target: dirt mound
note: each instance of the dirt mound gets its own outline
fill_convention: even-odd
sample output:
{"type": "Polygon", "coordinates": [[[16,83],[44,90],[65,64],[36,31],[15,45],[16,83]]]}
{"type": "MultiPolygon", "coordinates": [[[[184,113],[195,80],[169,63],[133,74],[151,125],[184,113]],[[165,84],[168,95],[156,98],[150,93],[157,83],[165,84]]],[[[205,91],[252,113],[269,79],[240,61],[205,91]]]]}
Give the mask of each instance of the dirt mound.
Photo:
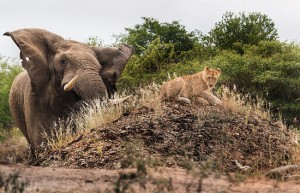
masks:
{"type": "Polygon", "coordinates": [[[151,165],[188,167],[192,163],[199,163],[203,161],[210,161],[212,167],[225,172],[230,172],[243,169],[242,165],[251,167],[247,171],[251,172],[259,170],[265,170],[279,166],[286,165],[292,156],[292,145],[289,132],[280,124],[273,122],[254,113],[249,112],[241,113],[233,112],[226,108],[209,106],[198,108],[194,108],[190,105],[178,104],[169,102],[162,105],[159,110],[155,109],[151,103],[141,106],[126,114],[116,121],[112,123],[93,129],[86,135],[80,135],[65,147],[59,150],[47,152],[47,159],[40,164],[55,167],[117,169],[121,167],[131,167],[136,160],[144,160],[146,164],[151,165]]]}

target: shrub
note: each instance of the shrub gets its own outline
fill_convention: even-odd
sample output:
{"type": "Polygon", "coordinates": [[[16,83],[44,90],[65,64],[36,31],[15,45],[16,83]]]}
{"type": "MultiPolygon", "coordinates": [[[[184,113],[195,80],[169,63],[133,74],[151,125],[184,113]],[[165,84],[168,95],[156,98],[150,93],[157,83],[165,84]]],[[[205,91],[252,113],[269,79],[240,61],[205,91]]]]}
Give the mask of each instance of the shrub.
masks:
{"type": "Polygon", "coordinates": [[[9,108],[8,100],[10,88],[13,81],[16,75],[22,71],[22,68],[18,66],[14,65],[10,65],[6,62],[1,61],[0,66],[0,129],[4,129],[3,128],[7,129],[11,126],[12,120],[12,119],[9,108]]]}
{"type": "Polygon", "coordinates": [[[240,92],[247,94],[258,95],[264,97],[270,102],[274,108],[281,108],[288,111],[291,106],[294,108],[298,106],[296,101],[300,96],[300,80],[299,76],[300,72],[300,48],[294,44],[283,43],[276,41],[261,41],[258,45],[246,46],[242,49],[246,50],[243,56],[233,51],[221,51],[211,62],[222,69],[221,83],[232,87],[234,84],[240,92]]]}

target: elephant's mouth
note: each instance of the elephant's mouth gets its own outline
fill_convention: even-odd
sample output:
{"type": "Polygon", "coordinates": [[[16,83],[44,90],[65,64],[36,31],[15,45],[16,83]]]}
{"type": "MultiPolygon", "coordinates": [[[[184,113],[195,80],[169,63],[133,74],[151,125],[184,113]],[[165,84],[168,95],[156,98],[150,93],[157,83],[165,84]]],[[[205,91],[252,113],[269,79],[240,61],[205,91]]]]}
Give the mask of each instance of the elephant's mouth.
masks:
{"type": "Polygon", "coordinates": [[[76,88],[75,90],[75,86],[73,89],[67,92],[64,92],[64,97],[66,97],[66,100],[63,101],[66,101],[68,103],[72,103],[76,102],[75,103],[80,101],[82,100],[82,96],[80,96],[80,92],[79,94],[76,88]]]}
{"type": "Polygon", "coordinates": [[[70,91],[72,92],[70,92],[76,100],[77,101],[81,101],[82,99],[82,98],[79,93],[73,90],[70,91]]]}

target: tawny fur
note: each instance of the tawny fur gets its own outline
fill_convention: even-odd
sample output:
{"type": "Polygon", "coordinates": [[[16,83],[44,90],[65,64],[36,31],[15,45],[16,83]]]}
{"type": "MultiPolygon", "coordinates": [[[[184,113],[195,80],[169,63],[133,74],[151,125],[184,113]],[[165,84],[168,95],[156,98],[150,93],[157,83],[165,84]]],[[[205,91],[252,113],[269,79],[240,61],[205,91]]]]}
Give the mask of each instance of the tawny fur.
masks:
{"type": "Polygon", "coordinates": [[[220,105],[222,101],[212,94],[212,90],[214,87],[221,73],[221,69],[211,69],[205,66],[204,70],[195,74],[176,78],[165,83],[162,87],[160,91],[160,96],[161,100],[173,100],[187,103],[191,103],[191,101],[205,105],[220,105]]]}

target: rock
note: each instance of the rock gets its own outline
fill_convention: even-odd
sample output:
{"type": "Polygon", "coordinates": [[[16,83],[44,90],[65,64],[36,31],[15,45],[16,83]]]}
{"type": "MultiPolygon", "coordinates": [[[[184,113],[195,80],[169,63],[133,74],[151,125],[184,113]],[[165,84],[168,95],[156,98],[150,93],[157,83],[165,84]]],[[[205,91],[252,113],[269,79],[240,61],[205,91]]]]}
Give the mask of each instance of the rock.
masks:
{"type": "Polygon", "coordinates": [[[271,179],[275,179],[282,180],[286,177],[287,174],[290,174],[296,171],[296,170],[300,170],[300,166],[298,165],[287,165],[289,166],[284,166],[276,168],[273,169],[266,173],[265,176],[271,179]]]}

